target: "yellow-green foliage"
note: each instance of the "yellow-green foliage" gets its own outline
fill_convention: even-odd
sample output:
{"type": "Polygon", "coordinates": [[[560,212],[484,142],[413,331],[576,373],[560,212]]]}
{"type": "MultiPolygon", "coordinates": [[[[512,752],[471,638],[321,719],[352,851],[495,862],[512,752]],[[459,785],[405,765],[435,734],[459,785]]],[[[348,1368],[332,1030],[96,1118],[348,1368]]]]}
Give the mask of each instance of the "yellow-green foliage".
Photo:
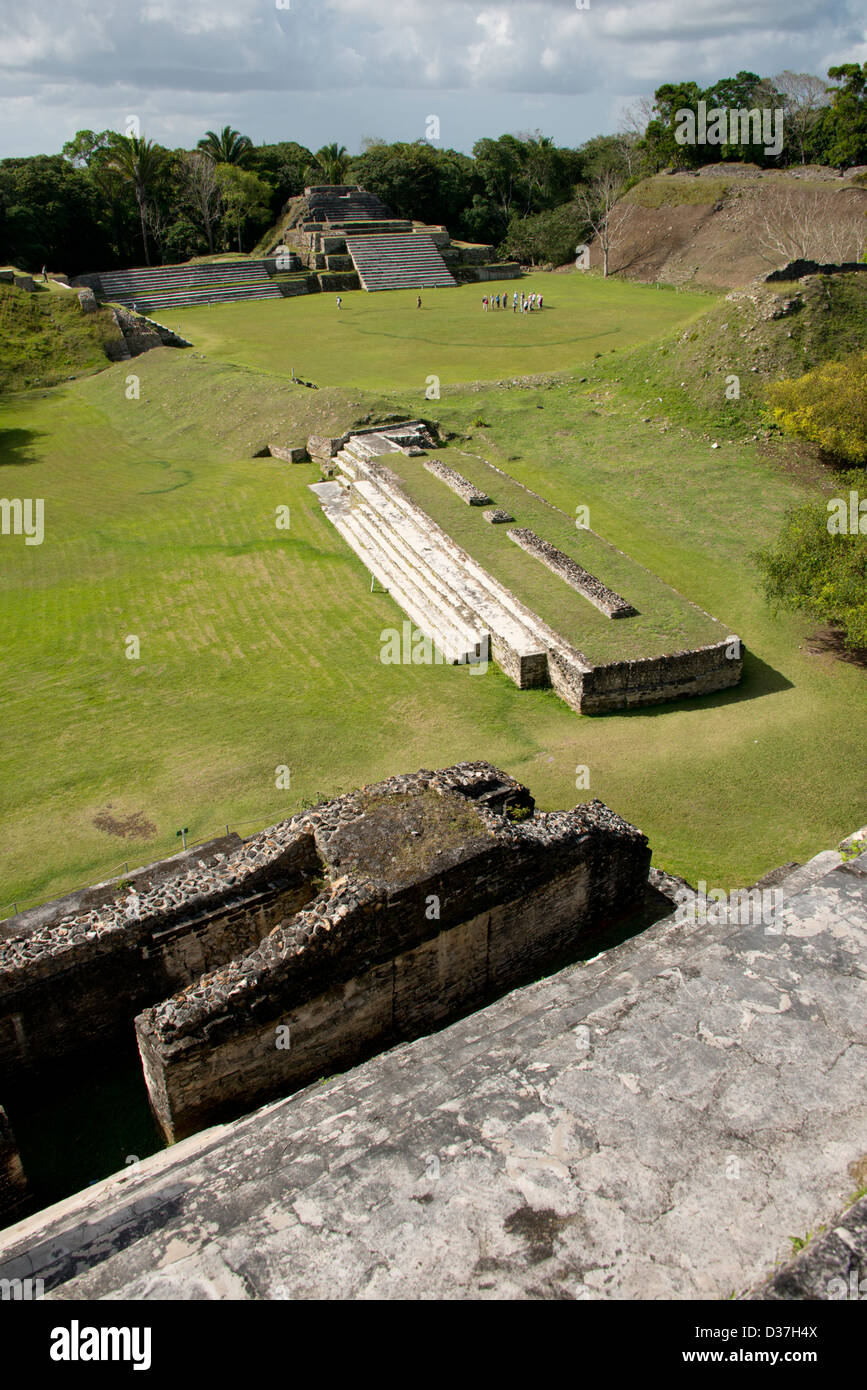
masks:
{"type": "Polygon", "coordinates": [[[785,379],[770,386],[768,392],[771,419],[785,432],[797,435],[819,445],[825,452],[848,462],[858,464],[867,461],[867,350],[862,350],[840,361],[831,361],[797,378],[785,379]]]}

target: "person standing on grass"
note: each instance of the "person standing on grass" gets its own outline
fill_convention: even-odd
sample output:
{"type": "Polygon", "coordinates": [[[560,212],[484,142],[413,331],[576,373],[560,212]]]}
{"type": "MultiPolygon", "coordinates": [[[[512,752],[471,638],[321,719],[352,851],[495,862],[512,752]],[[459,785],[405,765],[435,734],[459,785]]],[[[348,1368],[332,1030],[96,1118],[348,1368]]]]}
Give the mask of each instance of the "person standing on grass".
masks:
{"type": "Polygon", "coordinates": [[[538,297],[538,302],[537,307],[541,310],[543,306],[543,295],[540,293],[538,297]]]}
{"type": "Polygon", "coordinates": [[[513,313],[517,311],[518,299],[518,293],[516,290],[513,295],[513,313]]]}
{"type": "Polygon", "coordinates": [[[487,296],[483,296],[482,300],[483,310],[487,312],[488,306],[487,296]]]}
{"type": "Polygon", "coordinates": [[[422,300],[420,295],[418,295],[417,298],[417,308],[421,310],[422,304],[422,300]]]}
{"type": "Polygon", "coordinates": [[[339,311],[342,307],[342,299],[339,294],[336,299],[336,306],[339,311]]]}

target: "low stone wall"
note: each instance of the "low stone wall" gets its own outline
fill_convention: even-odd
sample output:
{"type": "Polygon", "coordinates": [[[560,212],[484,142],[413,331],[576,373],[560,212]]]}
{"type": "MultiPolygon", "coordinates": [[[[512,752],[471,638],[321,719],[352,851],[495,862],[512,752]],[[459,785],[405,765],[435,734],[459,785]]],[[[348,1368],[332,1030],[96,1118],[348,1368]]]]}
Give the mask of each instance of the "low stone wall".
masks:
{"type": "Polygon", "coordinates": [[[302,279],[290,281],[276,280],[276,285],[283,297],[295,297],[307,294],[320,292],[320,285],[316,276],[312,274],[302,279]]]}
{"type": "Polygon", "coordinates": [[[270,444],[267,448],[267,452],[270,456],[285,462],[296,464],[311,461],[306,447],[300,446],[285,445],[285,446],[270,444]]]}
{"type": "Polygon", "coordinates": [[[520,264],[510,262],[506,263],[484,266],[475,266],[460,264],[448,266],[458,283],[470,283],[507,280],[521,277],[523,273],[520,264]]]}
{"type": "Polygon", "coordinates": [[[319,436],[315,435],[307,438],[307,452],[311,460],[317,462],[327,462],[334,458],[349,441],[350,435],[346,434],[338,437],[319,436]]]}
{"type": "Polygon", "coordinates": [[[235,853],[183,868],[183,872],[69,915],[26,934],[12,936],[0,943],[0,1072],[10,1082],[51,1067],[60,1055],[78,1051],[123,1032],[140,1009],[189,984],[204,972],[249,949],[281,919],[313,898],[322,868],[311,834],[279,827],[244,842],[235,853]]]}
{"type": "Polygon", "coordinates": [[[636,610],[619,595],[603,584],[580,565],[564,553],[526,528],[514,528],[507,532],[509,538],[540,561],[609,617],[618,618],[635,615],[636,610]]]}
{"type": "Polygon", "coordinates": [[[315,834],[331,881],[317,898],[271,931],[248,956],[200,980],[180,995],[146,1011],[135,1022],[153,1109],[168,1138],[175,1139],[298,1087],[401,1039],[415,1037],[529,979],[579,948],[584,933],[632,903],[643,892],[651,855],[645,837],[597,801],[568,812],[534,813],[528,791],[485,764],[465,764],[451,770],[392,779],[319,808],[315,834]],[[497,796],[519,807],[524,819],[512,820],[495,805],[497,796]]]}
{"type": "Polygon", "coordinates": [[[582,678],[581,710],[587,713],[601,713],[634,706],[658,703],[679,698],[712,693],[738,684],[742,676],[743,662],[743,644],[734,636],[717,643],[686,651],[665,654],[660,657],[595,666],[582,678]]]}
{"type": "Polygon", "coordinates": [[[189,849],[168,858],[139,867],[99,883],[87,886],[44,904],[27,909],[0,922],[0,938],[24,936],[100,908],[117,900],[125,888],[141,895],[173,878],[179,878],[192,867],[214,865],[243,846],[243,840],[234,832],[189,849]]]}
{"type": "Polygon", "coordinates": [[[324,270],[317,276],[321,292],[337,293],[361,289],[361,284],[358,274],[354,271],[350,273],[324,270]]]}
{"type": "Polygon", "coordinates": [[[488,506],[492,500],[488,495],[477,488],[455,470],[436,459],[429,459],[424,462],[425,469],[443,482],[464,501],[470,505],[477,506],[488,506]]]}

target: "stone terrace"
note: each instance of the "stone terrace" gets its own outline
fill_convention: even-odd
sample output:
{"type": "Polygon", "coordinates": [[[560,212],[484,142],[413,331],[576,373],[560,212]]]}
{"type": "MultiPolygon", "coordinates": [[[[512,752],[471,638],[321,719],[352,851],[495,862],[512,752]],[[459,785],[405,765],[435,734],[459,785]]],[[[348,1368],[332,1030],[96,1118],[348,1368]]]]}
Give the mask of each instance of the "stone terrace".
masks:
{"type": "MultiPolygon", "coordinates": [[[[398,425],[372,433],[343,436],[334,441],[318,441],[311,453],[341,485],[342,492],[329,489],[320,496],[324,512],[357,555],[418,628],[451,663],[477,665],[491,656],[520,689],[550,685],[578,713],[595,713],[724,689],[740,681],[743,657],[731,658],[730,639],[646,659],[594,664],[484,569],[408,496],[399,476],[383,461],[390,454],[419,454],[424,449],[400,441],[398,425]]],[[[583,595],[612,616],[634,609],[576,564],[584,581],[583,595]]],[[[469,503],[491,500],[460,475],[433,458],[424,464],[469,503]]]]}
{"type": "Polygon", "coordinates": [[[521,989],[434,1035],[412,1042],[233,1124],[205,1132],[12,1228],[0,1236],[0,1278],[42,1277],[54,1299],[724,1299],[756,1290],[756,1297],[828,1298],[830,1277],[846,1278],[864,1223],[864,1202],[839,1219],[865,1165],[867,856],[847,862],[827,853],[780,885],[784,904],[767,925],[689,925],[670,917],[604,955],[521,989]],[[762,1284],[791,1253],[790,1239],[824,1224],[842,1233],[798,1261],[799,1270],[762,1284]]]}

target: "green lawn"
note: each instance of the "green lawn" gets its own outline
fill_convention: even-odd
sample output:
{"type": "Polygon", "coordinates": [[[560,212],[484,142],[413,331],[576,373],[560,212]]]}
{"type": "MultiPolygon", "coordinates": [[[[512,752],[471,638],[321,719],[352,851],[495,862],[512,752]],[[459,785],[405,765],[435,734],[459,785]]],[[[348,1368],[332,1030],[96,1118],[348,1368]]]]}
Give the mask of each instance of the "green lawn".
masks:
{"type": "Polygon", "coordinates": [[[721,887],[737,886],[787,859],[802,860],[863,823],[863,670],[806,650],[807,621],[770,614],[758,593],[751,552],[777,529],[784,507],[807,487],[779,458],[723,435],[718,451],[684,405],[678,416],[650,399],[653,388],[616,366],[625,343],[676,329],[674,319],[715,301],[566,276],[538,277],[553,310],[519,320],[480,313],[478,289],[439,292],[427,319],[405,295],[344,296],[355,308],[339,321],[325,297],[183,312],[195,351],[161,349],[73,383],[7,398],[0,405],[0,475],[3,495],[45,498],[45,542],[28,548],[20,537],[0,536],[0,695],[5,717],[0,762],[4,854],[0,904],[46,896],[175,851],[181,825],[197,841],[232,825],[248,833],[312,797],[418,767],[486,757],[528,783],[544,808],[598,796],[649,834],[657,864],[721,887]],[[718,696],[599,718],[578,717],[549,691],[518,691],[497,669],[383,666],[379,634],[404,620],[388,594],[371,593],[368,573],[324,518],[308,486],[316,470],[250,457],[265,442],[370,418],[381,408],[419,410],[425,376],[439,368],[445,389],[428,411],[457,436],[452,447],[482,455],[571,515],[583,503],[599,536],[744,637],[749,652],[742,687],[718,696]],[[576,379],[514,387],[447,388],[467,376],[497,380],[577,365],[576,379]],[[320,392],[289,386],[281,372],[297,351],[296,371],[322,383],[320,392]],[[593,359],[606,334],[619,342],[616,358],[593,359]],[[574,788],[577,765],[590,767],[590,790],[574,788]],[[140,377],[140,400],[125,398],[129,374],[140,377]],[[274,785],[280,765],[292,769],[288,791],[274,785]],[[274,524],[281,506],[291,508],[289,532],[274,524]],[[129,636],[139,637],[140,659],[126,659],[129,636]],[[505,346],[526,328],[529,345],[505,346]]]}
{"type": "Polygon", "coordinates": [[[431,376],[446,384],[571,369],[598,354],[648,341],[704,312],[713,301],[706,296],[570,275],[539,274],[521,279],[422,291],[422,310],[416,308],[416,291],[344,292],[340,311],[334,295],[321,293],[277,301],[253,301],[164,311],[164,320],[212,358],[288,375],[292,372],[319,385],[356,385],[379,391],[409,388],[423,401],[431,376]],[[516,289],[544,294],[542,312],[482,311],[482,295],[506,291],[510,302],[516,289]]]}

